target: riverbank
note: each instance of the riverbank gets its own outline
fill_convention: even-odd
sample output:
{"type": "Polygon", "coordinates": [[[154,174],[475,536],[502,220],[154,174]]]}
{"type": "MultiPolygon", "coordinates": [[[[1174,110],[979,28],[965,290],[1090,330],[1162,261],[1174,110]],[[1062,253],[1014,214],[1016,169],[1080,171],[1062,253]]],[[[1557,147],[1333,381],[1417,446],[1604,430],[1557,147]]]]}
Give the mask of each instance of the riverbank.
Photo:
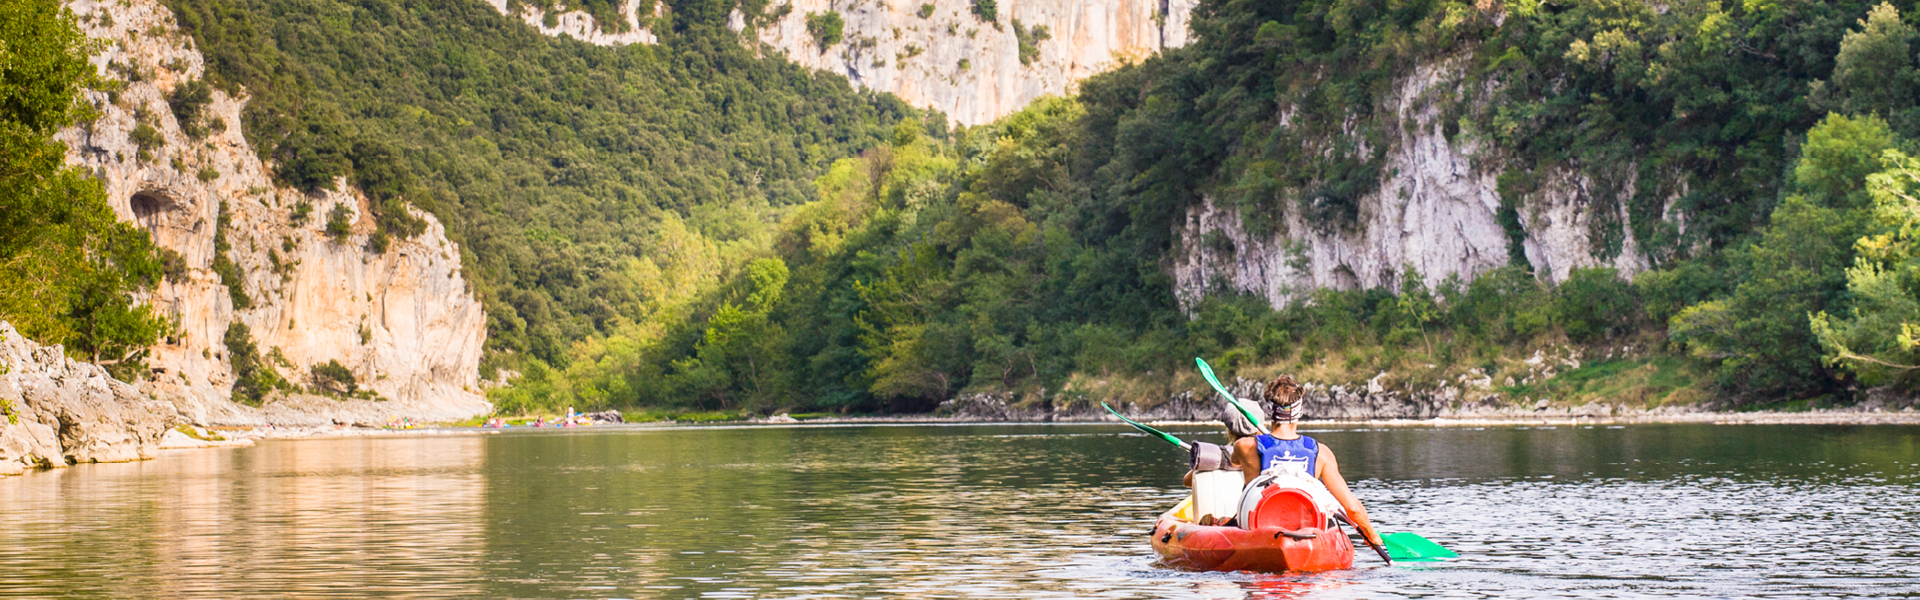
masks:
{"type": "MultiPolygon", "coordinates": [[[[1429,418],[1425,419],[1396,418],[1376,419],[1308,419],[1304,427],[1460,427],[1549,425],[1705,424],[1728,425],[1755,424],[1833,425],[1920,425],[1920,410],[1908,408],[1895,411],[1877,410],[1840,410],[1723,412],[1719,411],[1648,411],[1640,414],[1602,415],[1547,413],[1532,415],[1497,415],[1429,418]]],[[[1012,420],[988,420],[928,415],[830,417],[795,419],[776,416],[727,422],[707,422],[688,425],[727,424],[782,425],[811,424],[913,424],[1104,423],[1121,424],[1116,418],[1080,418],[1012,420]]],[[[1216,419],[1149,419],[1142,422],[1159,425],[1214,425],[1220,422],[1216,419]]]]}

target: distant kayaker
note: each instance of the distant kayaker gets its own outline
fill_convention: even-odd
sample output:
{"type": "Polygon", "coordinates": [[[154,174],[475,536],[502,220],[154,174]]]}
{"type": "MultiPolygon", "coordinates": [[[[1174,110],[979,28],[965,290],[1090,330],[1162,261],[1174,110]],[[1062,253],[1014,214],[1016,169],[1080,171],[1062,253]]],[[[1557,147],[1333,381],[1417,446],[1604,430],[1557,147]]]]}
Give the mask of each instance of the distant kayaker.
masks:
{"type": "Polygon", "coordinates": [[[1289,376],[1281,376],[1268,384],[1263,391],[1263,398],[1269,405],[1269,420],[1273,425],[1270,432],[1235,440],[1232,445],[1232,463],[1240,468],[1247,483],[1251,483],[1263,474],[1276,472],[1292,474],[1321,482],[1344,510],[1348,520],[1373,544],[1381,544],[1381,538],[1374,530],[1361,503],[1348,487],[1338,468],[1334,453],[1329,447],[1312,438],[1297,433],[1297,422],[1303,416],[1304,388],[1289,376]]]}

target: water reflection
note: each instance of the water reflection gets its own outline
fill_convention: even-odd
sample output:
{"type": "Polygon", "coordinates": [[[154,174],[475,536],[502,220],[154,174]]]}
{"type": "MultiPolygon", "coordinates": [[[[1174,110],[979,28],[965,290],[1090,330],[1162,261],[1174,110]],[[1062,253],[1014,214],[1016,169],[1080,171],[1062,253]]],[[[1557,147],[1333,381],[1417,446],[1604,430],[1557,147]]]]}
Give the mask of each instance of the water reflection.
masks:
{"type": "Polygon", "coordinates": [[[448,439],[339,440],[266,444],[256,449],[170,453],[161,460],[131,464],[83,466],[0,482],[0,589],[0,593],[25,596],[218,597],[240,595],[362,596],[386,593],[457,596],[476,593],[472,566],[479,562],[483,525],[472,518],[483,504],[483,477],[476,469],[483,440],[469,437],[448,439]]]}
{"type": "Polygon", "coordinates": [[[1179,451],[1105,426],[957,426],[943,427],[651,428],[272,443],[248,450],[182,452],[148,463],[91,466],[0,481],[0,595],[228,596],[699,597],[997,597],[1361,598],[1398,597],[1879,596],[1920,593],[1916,428],[1651,426],[1627,428],[1331,429],[1310,432],[1338,450],[1342,465],[1385,529],[1418,531],[1463,552],[1460,560],[1385,568],[1364,552],[1355,570],[1313,575],[1186,573],[1159,568],[1145,539],[1153,517],[1183,495],[1179,451]]]}

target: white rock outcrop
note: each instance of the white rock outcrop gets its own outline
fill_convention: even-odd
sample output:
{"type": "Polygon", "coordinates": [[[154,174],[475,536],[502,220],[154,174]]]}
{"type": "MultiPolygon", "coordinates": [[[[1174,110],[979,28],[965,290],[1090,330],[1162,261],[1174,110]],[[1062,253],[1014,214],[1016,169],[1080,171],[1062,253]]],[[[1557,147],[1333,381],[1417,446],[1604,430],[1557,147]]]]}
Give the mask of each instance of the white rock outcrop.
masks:
{"type": "MultiPolygon", "coordinates": [[[[1198,0],[1025,0],[999,3],[994,21],[982,20],[972,12],[972,0],[773,0],[765,14],[780,17],[752,22],[737,10],[731,15],[730,27],[801,65],[842,75],[858,87],[895,94],[915,107],[937,109],[959,124],[981,125],[1018,110],[1040,96],[1070,94],[1078,81],[1114,67],[1188,42],[1187,21],[1198,0]],[[808,30],[807,17],[837,11],[845,23],[841,40],[823,48],[808,30]],[[1030,32],[1043,27],[1046,35],[1026,64],[1021,62],[1014,20],[1030,32]]],[[[658,42],[655,36],[640,27],[640,0],[628,0],[621,13],[629,25],[625,33],[609,33],[583,11],[564,12],[548,27],[546,10],[529,5],[514,10],[507,0],[486,0],[501,14],[518,18],[547,35],[569,37],[600,45],[658,42]]],[[[653,4],[656,15],[666,7],[653,4]]]]}
{"type": "Polygon", "coordinates": [[[0,475],[16,475],[35,467],[53,468],[83,463],[135,461],[154,457],[162,437],[179,419],[173,406],[154,399],[138,387],[114,380],[102,367],[69,359],[59,346],[42,346],[21,336],[10,324],[0,320],[0,475]]]}
{"type": "Polygon", "coordinates": [[[990,23],[973,15],[971,0],[785,0],[791,8],[782,18],[755,29],[757,39],[779,50],[795,63],[844,75],[857,86],[895,94],[913,106],[940,110],[962,125],[984,124],[1021,109],[1039,96],[1070,94],[1077,82],[1114,67],[1187,42],[1187,19],[1197,0],[1010,0],[998,3],[997,19],[990,23]],[[823,48],[807,29],[806,17],[828,11],[840,12],[846,24],[842,41],[823,48]],[[1049,37],[1037,43],[1038,54],[1027,64],[1021,63],[1014,21],[1026,28],[1045,27],[1049,37]]]}
{"type": "Polygon", "coordinates": [[[85,33],[104,42],[92,61],[103,77],[124,83],[117,92],[87,92],[100,118],[62,131],[69,162],[95,172],[118,216],[148,230],[157,246],[177,253],[185,266],[144,299],[174,321],[176,331],[153,350],[149,391],[176,403],[188,418],[200,423],[260,423],[267,413],[226,402],[235,377],[223,338],[232,323],[245,323],[267,361],[295,383],[305,383],[310,367],[336,360],[352,370],[361,385],[380,393],[391,413],[425,419],[458,419],[490,411],[477,380],[487,318],[461,272],[459,251],[431,215],[415,212],[428,223],[425,233],[376,252],[369,248],[374,226],[366,199],[354,192],[336,191],[313,195],[274,186],[264,164],[240,132],[243,101],[216,90],[203,118],[213,125],[203,138],[186,134],[166,101],[176,87],[204,77],[204,59],[177,27],[172,13],[157,0],[69,1],[85,33]],[[224,234],[250,306],[238,309],[214,266],[216,238],[225,220],[224,234]],[[337,240],[324,232],[335,206],[350,214],[350,234],[337,240]],[[143,148],[134,132],[159,136],[143,148]]]}
{"type": "MultiPolygon", "coordinates": [[[[1463,281],[1508,264],[1508,236],[1497,218],[1502,203],[1495,186],[1499,173],[1475,164],[1485,149],[1469,134],[1446,138],[1432,91],[1458,83],[1464,62],[1455,60],[1423,65],[1401,80],[1382,110],[1404,127],[1394,128],[1376,189],[1360,199],[1357,224],[1342,228],[1314,222],[1288,206],[1278,218],[1280,225],[1272,235],[1250,235],[1238,208],[1209,198],[1191,208],[1176,233],[1182,244],[1171,265],[1181,304],[1188,307],[1217,287],[1261,295],[1278,308],[1317,289],[1397,288],[1406,266],[1416,268],[1430,284],[1458,274],[1463,281]]],[[[1625,277],[1647,269],[1649,264],[1633,235],[1623,202],[1595,202],[1592,182],[1575,172],[1548,172],[1538,189],[1524,196],[1519,209],[1523,250],[1534,270],[1549,281],[1564,281],[1575,267],[1612,266],[1625,277]],[[1588,223],[1599,206],[1615,206],[1625,239],[1619,252],[1609,254],[1596,247],[1588,223]]],[[[1618,192],[1623,199],[1634,193],[1630,183],[1618,192]]]]}

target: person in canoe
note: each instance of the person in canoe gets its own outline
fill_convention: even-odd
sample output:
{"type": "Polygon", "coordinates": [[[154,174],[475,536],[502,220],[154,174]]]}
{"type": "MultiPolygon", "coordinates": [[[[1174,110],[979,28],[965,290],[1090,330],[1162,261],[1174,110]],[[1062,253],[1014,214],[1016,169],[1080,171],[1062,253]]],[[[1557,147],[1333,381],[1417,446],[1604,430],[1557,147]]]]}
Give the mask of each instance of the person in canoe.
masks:
{"type": "MultiPolygon", "coordinates": [[[[1360,501],[1348,487],[1340,471],[1333,450],[1313,438],[1297,433],[1297,423],[1304,413],[1304,388],[1289,376],[1282,376],[1267,384],[1262,395],[1268,406],[1271,431],[1237,439],[1232,443],[1231,462],[1239,468],[1248,485],[1262,477],[1288,477],[1310,486],[1316,482],[1343,508],[1346,517],[1374,546],[1382,543],[1381,537],[1373,528],[1360,501]]],[[[1323,498],[1316,488],[1310,495],[1323,498]]]]}

